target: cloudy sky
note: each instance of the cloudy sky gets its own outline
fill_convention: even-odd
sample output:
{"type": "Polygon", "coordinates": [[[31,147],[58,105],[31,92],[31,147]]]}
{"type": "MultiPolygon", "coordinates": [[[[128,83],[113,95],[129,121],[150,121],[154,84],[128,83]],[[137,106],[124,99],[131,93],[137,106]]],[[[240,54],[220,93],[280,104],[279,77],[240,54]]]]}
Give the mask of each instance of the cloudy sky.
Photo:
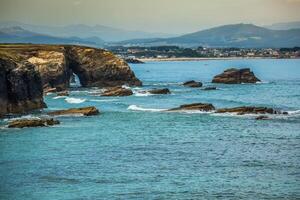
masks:
{"type": "Polygon", "coordinates": [[[239,23],[253,23],[259,25],[266,25],[279,22],[300,21],[300,0],[0,0],[0,21],[18,21],[32,24],[55,25],[83,24],[92,25],[98,24],[133,30],[141,30],[151,32],[180,33],[196,31],[202,29],[219,25],[239,23]]]}

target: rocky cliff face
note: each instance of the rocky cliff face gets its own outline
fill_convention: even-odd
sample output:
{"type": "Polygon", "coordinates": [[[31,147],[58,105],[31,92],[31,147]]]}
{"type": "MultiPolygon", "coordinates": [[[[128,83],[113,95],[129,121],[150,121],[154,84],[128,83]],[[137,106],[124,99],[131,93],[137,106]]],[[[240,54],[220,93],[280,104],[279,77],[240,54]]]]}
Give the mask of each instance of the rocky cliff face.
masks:
{"type": "Polygon", "coordinates": [[[45,104],[43,101],[43,91],[41,79],[39,73],[35,69],[33,65],[27,62],[23,62],[17,63],[10,59],[6,59],[0,58],[0,115],[4,115],[8,113],[20,113],[35,109],[44,108],[45,104]]]}
{"type": "Polygon", "coordinates": [[[69,47],[66,47],[66,54],[69,61],[69,67],[73,72],[77,74],[81,82],[82,86],[96,86],[100,87],[115,86],[120,86],[125,84],[130,85],[134,85],[139,86],[142,84],[141,81],[136,78],[134,73],[125,61],[117,57],[112,53],[102,49],[88,48],[73,46],[69,47]]]}
{"type": "Polygon", "coordinates": [[[30,110],[44,107],[43,98],[43,88],[54,88],[58,91],[66,90],[69,87],[70,79],[73,73],[77,74],[83,87],[97,86],[99,87],[127,85],[142,85],[141,81],[135,77],[135,75],[126,62],[105,50],[86,47],[53,45],[0,45],[0,114],[25,112],[30,110]]]}

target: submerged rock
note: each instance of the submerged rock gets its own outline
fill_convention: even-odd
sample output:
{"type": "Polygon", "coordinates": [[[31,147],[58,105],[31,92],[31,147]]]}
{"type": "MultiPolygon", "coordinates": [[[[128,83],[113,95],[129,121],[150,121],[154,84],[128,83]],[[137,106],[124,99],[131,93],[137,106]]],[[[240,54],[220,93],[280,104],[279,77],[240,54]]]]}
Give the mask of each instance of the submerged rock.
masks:
{"type": "Polygon", "coordinates": [[[179,107],[167,110],[168,111],[180,111],[191,110],[206,111],[210,111],[215,110],[215,108],[212,104],[202,103],[195,103],[191,104],[186,104],[182,105],[179,107]]]}
{"type": "Polygon", "coordinates": [[[2,56],[0,51],[0,112],[0,116],[10,113],[23,113],[29,111],[46,107],[46,105],[43,100],[43,90],[39,73],[35,70],[33,65],[27,62],[20,61],[16,62],[12,59],[2,56]]]}
{"type": "Polygon", "coordinates": [[[151,94],[170,94],[171,93],[169,89],[168,88],[165,88],[161,89],[154,89],[147,91],[151,94]]]}
{"type": "Polygon", "coordinates": [[[100,113],[98,109],[96,107],[92,106],[88,107],[76,108],[73,108],[65,110],[60,110],[47,113],[50,115],[68,115],[81,114],[85,116],[98,115],[100,113]]]}
{"type": "Polygon", "coordinates": [[[259,116],[254,119],[258,120],[266,120],[271,119],[267,116],[259,116]]]}
{"type": "Polygon", "coordinates": [[[193,80],[189,81],[186,82],[182,84],[185,86],[188,87],[202,87],[203,84],[201,82],[197,82],[193,80]]]}
{"type": "Polygon", "coordinates": [[[206,87],[202,90],[216,90],[218,88],[214,87],[206,87]]]}
{"type": "Polygon", "coordinates": [[[132,90],[130,89],[124,88],[120,86],[116,86],[118,87],[113,87],[109,88],[100,95],[103,96],[129,96],[133,94],[132,90]]]}
{"type": "Polygon", "coordinates": [[[243,107],[225,108],[216,110],[216,113],[236,113],[240,115],[247,114],[279,114],[281,113],[277,111],[272,108],[262,107],[251,107],[243,106],[243,107]]]}
{"type": "Polygon", "coordinates": [[[37,127],[50,126],[55,125],[60,123],[59,121],[52,118],[50,119],[25,119],[15,120],[11,122],[9,122],[8,127],[9,128],[16,128],[33,127],[37,127]]]}
{"type": "Polygon", "coordinates": [[[212,81],[214,83],[235,84],[248,83],[255,83],[260,81],[249,68],[239,69],[233,68],[225,70],[223,73],[222,73],[214,77],[212,81]]]}

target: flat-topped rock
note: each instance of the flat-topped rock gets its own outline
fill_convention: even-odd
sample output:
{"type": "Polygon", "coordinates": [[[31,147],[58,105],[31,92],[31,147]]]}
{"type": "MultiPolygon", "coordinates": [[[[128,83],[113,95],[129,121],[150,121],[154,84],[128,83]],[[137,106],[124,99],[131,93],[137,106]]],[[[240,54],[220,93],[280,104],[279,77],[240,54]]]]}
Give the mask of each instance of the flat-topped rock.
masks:
{"type": "Polygon", "coordinates": [[[168,88],[165,88],[161,89],[154,89],[147,91],[151,94],[170,94],[171,93],[169,89],[168,88]]]}
{"type": "Polygon", "coordinates": [[[280,112],[273,109],[274,108],[260,107],[256,107],[248,106],[250,107],[244,106],[243,107],[225,108],[216,110],[216,113],[236,113],[241,115],[246,114],[280,114],[280,112]]]}
{"type": "Polygon", "coordinates": [[[124,88],[120,86],[115,87],[107,88],[106,91],[105,91],[100,95],[103,96],[129,96],[133,94],[132,90],[130,89],[124,88]]]}
{"type": "Polygon", "coordinates": [[[215,76],[212,81],[214,83],[235,84],[248,83],[255,83],[260,81],[249,68],[245,68],[241,69],[232,68],[226,70],[222,73],[218,75],[215,76]]]}
{"type": "Polygon", "coordinates": [[[215,108],[212,104],[204,103],[195,103],[191,104],[186,104],[182,105],[179,107],[167,110],[168,111],[182,111],[189,110],[206,111],[210,111],[215,110],[215,108]]]}
{"type": "Polygon", "coordinates": [[[11,122],[9,122],[8,127],[9,128],[17,128],[34,127],[39,127],[50,126],[55,125],[60,123],[59,121],[52,118],[48,119],[25,119],[15,120],[11,122]]]}
{"type": "Polygon", "coordinates": [[[198,81],[190,80],[192,81],[188,81],[182,84],[186,87],[202,87],[203,84],[200,82],[196,82],[198,81]]]}
{"type": "Polygon", "coordinates": [[[92,106],[88,107],[76,108],[66,109],[68,110],[61,110],[50,112],[49,111],[48,115],[68,115],[81,114],[85,116],[98,115],[100,113],[98,109],[96,107],[92,106]]]}

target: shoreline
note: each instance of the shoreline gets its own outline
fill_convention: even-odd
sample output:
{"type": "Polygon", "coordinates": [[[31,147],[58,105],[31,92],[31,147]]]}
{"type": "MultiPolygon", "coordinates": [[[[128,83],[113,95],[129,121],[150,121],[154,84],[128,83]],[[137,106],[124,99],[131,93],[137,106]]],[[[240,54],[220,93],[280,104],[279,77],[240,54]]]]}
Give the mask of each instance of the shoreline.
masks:
{"type": "Polygon", "coordinates": [[[196,58],[190,57],[180,57],[176,58],[140,58],[137,59],[143,62],[151,62],[168,61],[199,61],[216,60],[239,60],[248,59],[246,60],[253,59],[279,59],[277,60],[284,59],[300,59],[300,58],[284,58],[266,57],[234,57],[222,58],[206,57],[208,58],[200,57],[194,57],[196,58]]]}

